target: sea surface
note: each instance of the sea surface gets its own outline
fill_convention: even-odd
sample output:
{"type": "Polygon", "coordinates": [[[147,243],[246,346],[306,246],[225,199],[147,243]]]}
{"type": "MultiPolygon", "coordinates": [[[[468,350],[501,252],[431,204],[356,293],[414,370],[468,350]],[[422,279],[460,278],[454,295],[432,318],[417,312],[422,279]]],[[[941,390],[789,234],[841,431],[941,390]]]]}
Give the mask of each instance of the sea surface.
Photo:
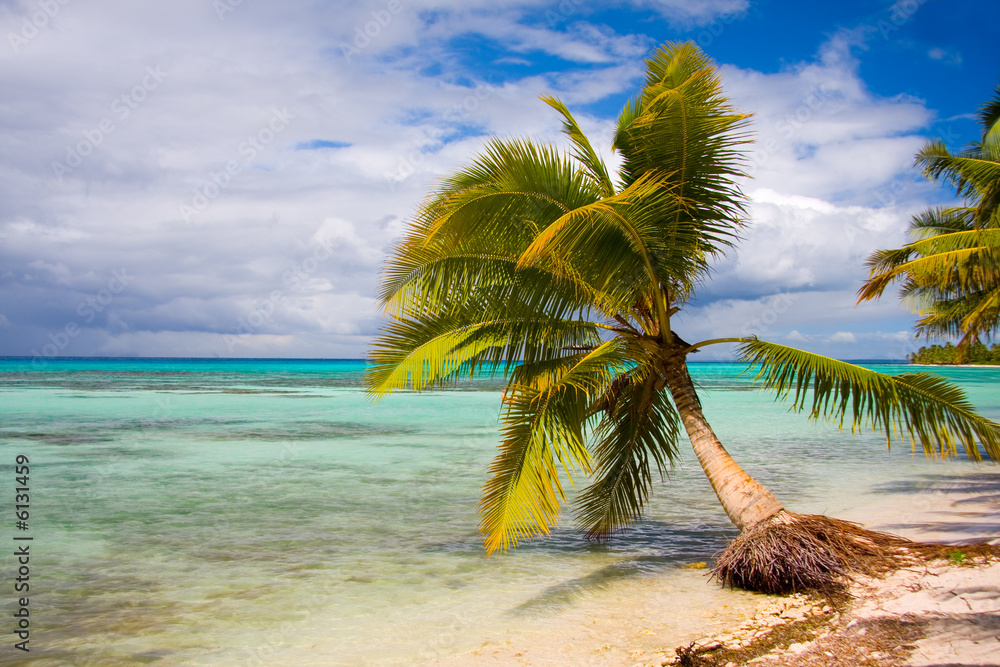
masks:
{"type": "MultiPolygon", "coordinates": [[[[606,544],[586,542],[568,510],[558,529],[507,554],[485,558],[477,531],[476,505],[498,442],[501,379],[482,378],[449,390],[399,393],[375,403],[361,389],[361,361],[144,359],[0,359],[0,493],[7,516],[0,524],[0,642],[0,664],[76,665],[416,664],[453,655],[550,621],[586,605],[623,604],[652,590],[677,597],[677,613],[687,631],[697,631],[700,608],[749,595],[722,590],[685,564],[709,560],[734,533],[687,444],[667,479],[655,484],[644,519],[606,544]],[[30,654],[14,649],[17,602],[14,545],[30,544],[30,654]],[[30,512],[26,531],[15,528],[15,458],[29,458],[30,512]]],[[[962,455],[946,462],[927,459],[900,441],[888,449],[883,437],[811,421],[756,390],[739,364],[692,364],[708,418],[735,459],[794,511],[855,512],[884,495],[942,474],[960,474],[982,469],[962,455]]],[[[982,414],[1000,421],[1000,369],[929,369],[961,384],[982,414]]],[[[885,373],[913,370],[902,365],[879,365],[885,373]]]]}

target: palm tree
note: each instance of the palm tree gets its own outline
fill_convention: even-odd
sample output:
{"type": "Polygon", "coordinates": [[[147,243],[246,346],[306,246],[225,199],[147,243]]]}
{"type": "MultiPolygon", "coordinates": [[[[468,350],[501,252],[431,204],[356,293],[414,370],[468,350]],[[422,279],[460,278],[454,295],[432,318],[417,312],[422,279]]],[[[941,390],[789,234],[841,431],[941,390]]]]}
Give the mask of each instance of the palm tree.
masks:
{"type": "Polygon", "coordinates": [[[847,522],[793,514],[730,457],[707,422],[686,365],[688,356],[711,344],[739,342],[739,357],[759,370],[759,383],[815,418],[911,434],[927,452],[953,453],[960,442],[969,456],[979,459],[978,439],[990,457],[1000,458],[1000,426],[976,415],[960,391],[934,376],[912,373],[890,377],[850,364],[751,338],[724,338],[688,343],[673,329],[674,318],[708,274],[709,261],[735,245],[744,220],[744,199],[737,185],[748,120],[724,99],[716,70],[695,45],[664,45],[647,63],[646,85],[621,113],[613,144],[622,159],[615,180],[567,108],[555,98],[542,99],[562,115],[572,154],[526,140],[492,140],[472,163],[444,180],[421,205],[411,228],[386,263],[380,297],[390,318],[371,350],[366,387],[376,398],[400,389],[423,390],[483,371],[503,371],[509,380],[502,399],[502,440],[480,503],[483,541],[489,553],[514,547],[521,539],[549,532],[566,498],[560,473],[589,475],[593,481],[576,499],[577,518],[592,538],[606,538],[640,516],[652,486],[654,468],[662,474],[676,458],[683,428],[728,517],[742,532],[717,562],[715,573],[726,583],[768,591],[821,586],[900,539],[866,532],[847,522]]]}
{"type": "Polygon", "coordinates": [[[959,337],[958,354],[962,354],[983,336],[989,336],[1000,327],[1000,89],[998,85],[992,99],[981,108],[978,115],[983,137],[957,155],[950,153],[941,140],[927,143],[916,157],[916,164],[930,180],[944,180],[953,186],[965,205],[930,209],[911,219],[908,232],[913,241],[901,248],[874,252],[869,259],[870,277],[859,291],[859,301],[878,299],[891,284],[901,283],[900,296],[921,315],[915,327],[918,335],[959,337]]]}

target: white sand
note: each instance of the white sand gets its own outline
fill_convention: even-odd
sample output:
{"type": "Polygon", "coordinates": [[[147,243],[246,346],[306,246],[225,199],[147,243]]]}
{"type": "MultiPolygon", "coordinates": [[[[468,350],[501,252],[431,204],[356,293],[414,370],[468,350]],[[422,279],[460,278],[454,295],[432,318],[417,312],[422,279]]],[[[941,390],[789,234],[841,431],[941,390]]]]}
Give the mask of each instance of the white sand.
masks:
{"type": "MultiPolygon", "coordinates": [[[[1000,562],[986,565],[925,567],[900,571],[883,580],[859,582],[851,589],[858,599],[843,615],[836,615],[816,641],[778,648],[750,664],[781,666],[878,664],[883,666],[910,665],[917,667],[964,665],[1000,665],[1000,562]],[[881,627],[900,622],[921,636],[900,649],[897,642],[882,652],[876,639],[881,627]]],[[[652,589],[649,594],[616,607],[613,600],[597,600],[538,627],[514,633],[502,642],[491,642],[469,652],[428,663],[434,665],[669,665],[676,647],[697,639],[706,644],[715,642],[723,631],[722,642],[747,643],[770,627],[821,614],[821,604],[720,590],[716,599],[706,595],[706,608],[677,609],[677,600],[694,598],[681,589],[693,586],[715,587],[694,571],[680,572],[675,590],[652,589]]],[[[980,542],[1000,543],[1000,471],[996,465],[984,465],[978,472],[962,475],[938,474],[886,492],[842,518],[923,541],[957,544],[980,542]]]]}
{"type": "Polygon", "coordinates": [[[708,633],[721,632],[753,614],[762,596],[745,592],[724,590],[707,581],[705,570],[679,570],[672,575],[641,580],[617,582],[612,588],[581,601],[570,609],[540,616],[534,621],[525,623],[523,619],[512,621],[510,632],[503,639],[486,641],[466,652],[422,664],[452,667],[471,665],[532,665],[538,667],[560,667],[570,665],[659,665],[674,656],[674,646],[691,642],[708,633]]]}
{"type": "Polygon", "coordinates": [[[901,571],[867,589],[867,596],[861,599],[851,613],[859,622],[886,617],[898,617],[927,622],[926,638],[914,642],[915,648],[906,663],[915,667],[950,664],[975,665],[1000,665],[1000,562],[994,562],[987,566],[961,567],[936,567],[901,571]]]}
{"type": "MultiPolygon", "coordinates": [[[[904,663],[916,667],[939,665],[1000,665],[1000,563],[994,561],[988,565],[954,567],[948,566],[902,570],[885,579],[857,586],[853,592],[860,597],[851,613],[858,621],[889,617],[927,623],[926,638],[914,642],[916,647],[904,663]]],[[[1000,474],[994,464],[973,475],[940,477],[919,492],[908,494],[909,501],[888,503],[877,512],[878,520],[871,527],[904,535],[911,539],[959,545],[980,542],[1000,544],[1000,474]]]]}
{"type": "Polygon", "coordinates": [[[894,533],[914,540],[951,544],[967,544],[977,542],[987,542],[1000,545],[1000,465],[984,464],[973,473],[944,472],[924,476],[871,499],[866,505],[846,512],[837,513],[837,517],[861,523],[872,529],[894,533]]]}

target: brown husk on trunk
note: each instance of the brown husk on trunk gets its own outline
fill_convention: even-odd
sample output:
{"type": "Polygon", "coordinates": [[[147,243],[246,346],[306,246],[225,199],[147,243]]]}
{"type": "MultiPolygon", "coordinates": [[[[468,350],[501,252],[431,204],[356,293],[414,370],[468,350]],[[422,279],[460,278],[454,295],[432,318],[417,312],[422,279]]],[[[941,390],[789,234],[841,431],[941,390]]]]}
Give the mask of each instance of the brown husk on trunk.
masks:
{"type": "Polygon", "coordinates": [[[877,575],[896,569],[916,560],[907,548],[915,546],[910,540],[886,533],[867,530],[855,523],[819,515],[805,515],[784,511],[744,531],[717,556],[712,576],[726,586],[773,594],[808,591],[834,593],[842,591],[851,575],[877,575]]]}

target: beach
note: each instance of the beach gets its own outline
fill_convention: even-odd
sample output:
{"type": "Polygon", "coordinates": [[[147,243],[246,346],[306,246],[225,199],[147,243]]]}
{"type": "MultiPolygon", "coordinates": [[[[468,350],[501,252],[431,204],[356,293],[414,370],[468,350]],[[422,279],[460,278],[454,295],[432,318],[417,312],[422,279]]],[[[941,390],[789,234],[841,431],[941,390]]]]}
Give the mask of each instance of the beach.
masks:
{"type": "MultiPolygon", "coordinates": [[[[489,378],[451,391],[400,394],[375,405],[360,388],[361,362],[316,362],[177,360],[78,360],[33,368],[29,360],[0,367],[0,452],[6,461],[28,455],[32,471],[32,569],[43,574],[32,589],[32,663],[95,665],[400,665],[427,664],[644,665],[673,658],[675,648],[739,627],[773,598],[719,588],[701,567],[735,534],[689,448],[651,493],[644,518],[605,545],[586,541],[568,513],[553,533],[487,559],[478,534],[476,503],[498,440],[500,386],[489,378]]],[[[793,510],[855,520],[914,538],[925,532],[936,539],[974,540],[998,525],[988,497],[995,493],[997,467],[964,460],[935,461],[872,434],[852,435],[788,412],[787,408],[749,390],[750,379],[734,364],[702,364],[692,369],[711,422],[736,459],[793,510]]],[[[1000,373],[991,369],[947,369],[986,416],[1000,417],[1000,373]]],[[[0,664],[22,664],[21,656],[3,651],[0,664]]]]}
{"type": "MultiPolygon", "coordinates": [[[[707,632],[681,641],[672,622],[679,610],[670,606],[670,596],[650,590],[643,604],[610,612],[605,609],[578,610],[556,634],[545,627],[427,665],[677,665],[675,649],[694,643],[696,648],[717,647],[701,655],[702,665],[745,664],[728,660],[709,662],[728,649],[732,658],[742,654],[751,664],[788,667],[799,665],[1000,665],[1000,561],[983,562],[971,556],[960,566],[943,562],[905,568],[883,579],[859,578],[849,589],[855,599],[838,612],[822,601],[804,596],[763,596],[736,592],[697,612],[707,632]],[[769,649],[763,656],[751,660],[755,641],[769,649]],[[766,636],[771,633],[787,635],[771,649],[766,636]],[[666,647],[656,640],[665,634],[672,638],[666,647]]],[[[930,475],[897,485],[879,504],[843,516],[877,530],[889,531],[915,540],[961,545],[982,542],[1000,545],[1000,472],[995,465],[984,465],[979,473],[930,475]]],[[[700,586],[717,586],[702,578],[700,586]]]]}

